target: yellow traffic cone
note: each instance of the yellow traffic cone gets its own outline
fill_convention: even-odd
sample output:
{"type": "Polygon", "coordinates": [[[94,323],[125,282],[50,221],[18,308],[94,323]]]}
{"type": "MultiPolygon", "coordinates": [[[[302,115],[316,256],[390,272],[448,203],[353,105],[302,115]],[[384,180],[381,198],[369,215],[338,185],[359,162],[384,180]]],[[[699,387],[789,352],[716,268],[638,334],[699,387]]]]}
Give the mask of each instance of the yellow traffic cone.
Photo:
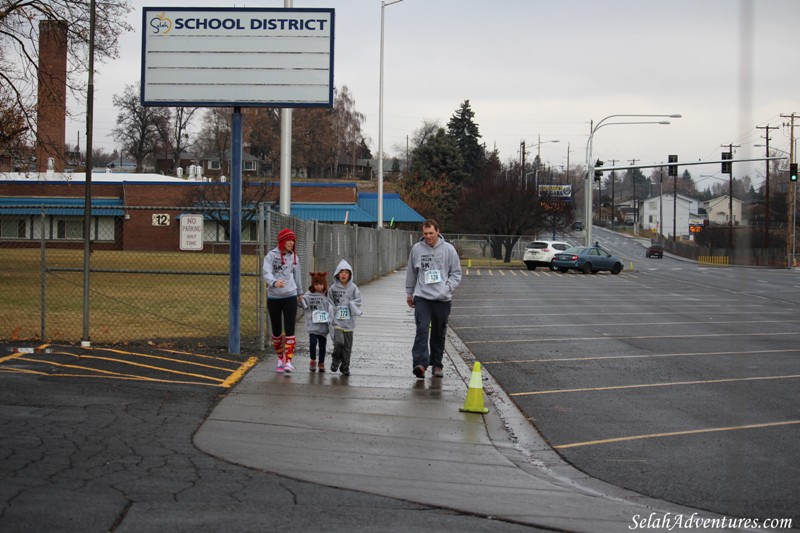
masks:
{"type": "Polygon", "coordinates": [[[468,412],[485,414],[489,411],[484,406],[481,370],[481,364],[475,361],[473,368],[465,401],[464,407],[458,409],[462,412],[468,412]]]}

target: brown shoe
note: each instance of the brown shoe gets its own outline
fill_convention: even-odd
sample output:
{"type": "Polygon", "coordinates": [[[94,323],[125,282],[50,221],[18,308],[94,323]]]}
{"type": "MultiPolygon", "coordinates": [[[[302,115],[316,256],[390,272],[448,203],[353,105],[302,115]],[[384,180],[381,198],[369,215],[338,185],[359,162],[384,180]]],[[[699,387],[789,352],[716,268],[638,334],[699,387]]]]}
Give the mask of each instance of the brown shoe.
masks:
{"type": "Polygon", "coordinates": [[[439,367],[434,367],[432,371],[432,376],[435,378],[443,378],[443,368],[439,367]]]}
{"type": "Polygon", "coordinates": [[[427,369],[424,365],[419,365],[414,367],[412,371],[417,378],[420,379],[424,379],[424,376],[427,369]]]}

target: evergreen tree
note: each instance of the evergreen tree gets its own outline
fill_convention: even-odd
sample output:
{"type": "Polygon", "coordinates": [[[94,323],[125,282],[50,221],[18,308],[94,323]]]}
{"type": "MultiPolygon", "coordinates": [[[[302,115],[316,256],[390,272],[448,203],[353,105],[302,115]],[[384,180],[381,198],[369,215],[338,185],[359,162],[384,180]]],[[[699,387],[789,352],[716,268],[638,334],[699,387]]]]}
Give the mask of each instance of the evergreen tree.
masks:
{"type": "Polygon", "coordinates": [[[428,136],[424,142],[417,146],[412,155],[413,161],[409,177],[404,186],[403,197],[406,202],[426,217],[435,218],[446,231],[453,228],[453,219],[460,193],[461,185],[467,175],[463,169],[463,159],[454,138],[448,135],[442,127],[435,134],[428,136]]]}
{"type": "Polygon", "coordinates": [[[455,140],[463,161],[463,169],[466,174],[465,178],[469,184],[478,181],[486,159],[485,149],[479,141],[481,137],[478,126],[474,121],[474,113],[470,106],[469,100],[465,100],[449,121],[447,126],[449,135],[455,140]]]}

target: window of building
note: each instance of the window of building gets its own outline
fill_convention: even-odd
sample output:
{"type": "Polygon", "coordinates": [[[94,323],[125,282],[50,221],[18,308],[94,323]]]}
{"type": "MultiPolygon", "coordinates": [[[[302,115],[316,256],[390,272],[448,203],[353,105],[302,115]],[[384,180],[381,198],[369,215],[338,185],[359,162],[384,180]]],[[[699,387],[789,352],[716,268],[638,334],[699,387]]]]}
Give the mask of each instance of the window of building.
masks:
{"type": "Polygon", "coordinates": [[[243,164],[243,169],[246,171],[255,171],[256,169],[256,161],[250,160],[248,161],[244,161],[243,164]]]}
{"type": "Polygon", "coordinates": [[[208,169],[211,170],[220,170],[221,166],[219,160],[209,160],[208,163],[208,169]]]}
{"type": "Polygon", "coordinates": [[[68,240],[79,240],[83,238],[83,220],[67,220],[63,219],[57,221],[57,231],[56,238],[68,240]]]}
{"type": "Polygon", "coordinates": [[[26,238],[26,225],[24,219],[4,219],[0,221],[0,238],[5,239],[11,239],[26,238]]]}
{"type": "Polygon", "coordinates": [[[256,242],[258,237],[257,234],[257,224],[253,222],[243,222],[242,227],[241,240],[247,242],[256,242]]]}

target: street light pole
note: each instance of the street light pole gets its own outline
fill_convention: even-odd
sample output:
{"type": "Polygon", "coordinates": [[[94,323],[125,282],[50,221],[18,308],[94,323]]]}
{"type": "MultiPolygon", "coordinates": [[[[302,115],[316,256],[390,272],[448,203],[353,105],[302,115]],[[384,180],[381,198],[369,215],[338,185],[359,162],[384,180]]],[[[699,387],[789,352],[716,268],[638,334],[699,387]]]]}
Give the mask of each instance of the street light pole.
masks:
{"type": "MultiPolygon", "coordinates": [[[[538,184],[539,170],[541,162],[541,144],[543,144],[540,134],[537,134],[537,158],[535,163],[534,176],[534,191],[536,200],[538,201],[538,184]]],[[[561,142],[558,140],[550,140],[548,141],[544,141],[544,143],[556,143],[561,142]]]]}
{"type": "Polygon", "coordinates": [[[402,1],[404,0],[393,0],[388,2],[384,0],[381,4],[380,50],[379,87],[379,115],[378,119],[379,123],[378,158],[378,187],[377,210],[377,229],[383,228],[383,203],[384,198],[383,189],[383,104],[384,82],[384,15],[385,7],[402,1]]]}
{"type": "Polygon", "coordinates": [[[585,205],[584,210],[586,239],[584,244],[591,247],[592,239],[592,182],[594,171],[594,167],[592,163],[592,146],[594,134],[602,127],[610,125],[658,124],[669,125],[670,121],[659,121],[605,122],[611,118],[626,117],[655,118],[681,118],[682,114],[613,114],[605,117],[592,127],[590,122],[590,134],[587,141],[586,152],[586,165],[587,171],[585,179],[585,205]]]}

